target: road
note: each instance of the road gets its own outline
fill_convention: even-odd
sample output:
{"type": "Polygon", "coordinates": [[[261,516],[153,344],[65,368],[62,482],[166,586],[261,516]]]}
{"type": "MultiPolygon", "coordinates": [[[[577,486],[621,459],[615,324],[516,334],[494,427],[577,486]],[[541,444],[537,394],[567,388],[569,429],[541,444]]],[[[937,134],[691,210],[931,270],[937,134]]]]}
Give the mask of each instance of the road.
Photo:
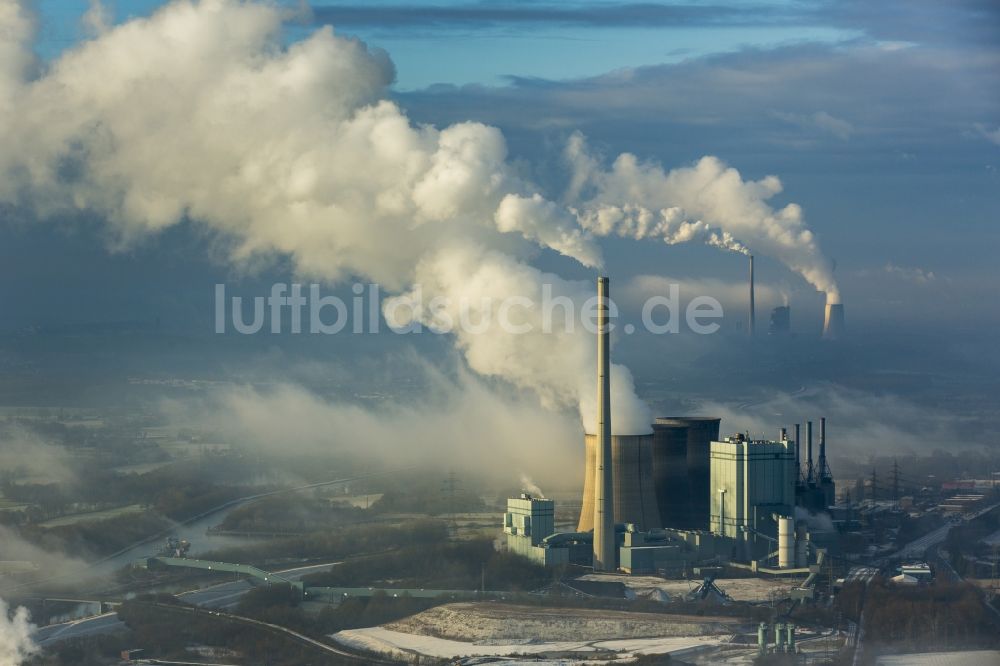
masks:
{"type": "MultiPolygon", "coordinates": [[[[39,628],[33,635],[34,642],[43,647],[68,639],[107,633],[125,628],[115,612],[105,614],[39,628]]],[[[206,588],[184,592],[177,595],[181,600],[209,609],[226,609],[237,605],[241,597],[255,587],[245,580],[235,580],[210,586],[206,588]]],[[[341,562],[329,562],[320,564],[302,566],[275,572],[291,580],[297,580],[308,574],[318,572],[336,565],[341,562]]]]}
{"type": "MultiPolygon", "coordinates": [[[[945,541],[949,532],[956,524],[949,522],[944,525],[921,537],[907,544],[899,550],[892,554],[880,559],[878,563],[883,566],[892,560],[902,560],[919,557],[924,557],[926,552],[933,547],[937,546],[945,541]]],[[[1000,506],[1000,502],[961,517],[961,522],[966,523],[976,519],[1000,506]]]]}

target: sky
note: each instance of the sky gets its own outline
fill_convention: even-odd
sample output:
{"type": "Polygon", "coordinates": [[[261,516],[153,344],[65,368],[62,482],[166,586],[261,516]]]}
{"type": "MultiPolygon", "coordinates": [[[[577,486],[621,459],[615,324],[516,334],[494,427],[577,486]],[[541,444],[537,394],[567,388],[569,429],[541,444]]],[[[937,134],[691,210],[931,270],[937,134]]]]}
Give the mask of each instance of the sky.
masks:
{"type": "MultiPolygon", "coordinates": [[[[602,206],[623,206],[639,190],[654,213],[661,202],[654,170],[693,169],[707,155],[738,171],[743,191],[768,212],[789,211],[812,233],[817,270],[830,272],[839,286],[858,359],[883,359],[894,368],[998,367],[990,331],[1000,324],[996,259],[1000,241],[1000,8],[987,0],[701,2],[317,2],[279,2],[285,21],[276,42],[247,56],[267,61],[283,48],[293,52],[329,24],[335,35],[363,41],[362,56],[345,47],[309,53],[308,62],[324,73],[318,80],[360,90],[351,109],[388,99],[414,128],[444,128],[469,121],[497,128],[503,138],[498,153],[510,191],[527,196],[536,192],[561,209],[581,210],[584,229],[567,231],[560,212],[535,229],[519,218],[507,222],[519,242],[478,231],[474,238],[516,258],[516,266],[554,273],[569,281],[592,279],[595,267],[580,259],[598,251],[616,286],[635,300],[660,277],[722,299],[730,335],[744,323],[745,258],[701,243],[638,242],[621,228],[599,232],[594,222],[602,206]],[[593,196],[571,201],[567,189],[590,161],[599,166],[588,183],[593,196]],[[631,181],[612,167],[619,153],[634,153],[638,166],[631,181]],[[359,58],[364,73],[337,78],[336,58],[359,58]],[[568,167],[566,148],[578,136],[585,137],[586,155],[568,167]],[[899,348],[901,338],[921,341],[899,348]]],[[[315,237],[296,243],[256,226],[243,230],[232,206],[182,200],[179,215],[156,216],[149,201],[105,202],[104,193],[161,159],[153,141],[128,125],[129,112],[149,123],[149,134],[160,140],[156,123],[176,129],[172,100],[123,95],[83,127],[111,127],[141,146],[107,176],[96,145],[62,129],[62,116],[50,101],[82,81],[102,95],[143,41],[120,43],[107,59],[75,57],[125,26],[155,15],[167,2],[118,0],[98,6],[69,0],[38,0],[34,66],[25,76],[37,91],[19,110],[20,138],[16,150],[40,155],[5,167],[12,180],[46,160],[58,159],[61,170],[90,169],[102,175],[84,190],[67,190],[59,179],[0,192],[0,333],[130,321],[155,322],[187,335],[211,337],[213,285],[225,281],[235,293],[260,294],[273,281],[312,277],[343,291],[351,279],[378,279],[400,294],[415,271],[429,277],[426,248],[449,245],[457,232],[447,227],[414,239],[412,250],[385,255],[360,240],[346,256],[319,254],[315,237]],[[233,241],[254,259],[234,261],[233,241]],[[50,134],[64,146],[48,154],[50,134]],[[141,205],[145,219],[126,219],[141,205]],[[88,68],[120,62],[105,72],[88,68]]],[[[825,298],[786,252],[769,250],[762,235],[758,246],[759,321],[786,299],[791,305],[793,329],[805,340],[818,338],[825,298]]],[[[281,125],[258,120],[241,127],[247,144],[294,134],[299,150],[331,139],[312,115],[289,108],[316,100],[296,89],[281,125]]],[[[204,32],[222,58],[256,28],[249,21],[204,32]]],[[[185,96],[184,78],[194,67],[182,51],[151,62],[185,96]]],[[[643,339],[624,352],[639,376],[658,364],[641,362],[645,354],[670,355],[670,344],[643,339]]],[[[509,378],[517,387],[548,391],[550,380],[484,365],[483,375],[509,378]]],[[[676,343],[694,354],[716,354],[733,339],[676,343]]],[[[211,190],[207,160],[176,157],[211,190]]],[[[720,212],[725,228],[745,229],[747,210],[720,212]]],[[[138,194],[172,176],[165,170],[129,186],[138,194]]],[[[456,347],[473,369],[484,361],[459,339],[456,347]]],[[[202,115],[200,88],[189,110],[193,127],[202,115]]],[[[390,226],[378,242],[392,246],[398,229],[390,226]]],[[[446,343],[405,341],[409,345],[451,349],[446,343]]],[[[470,138],[492,149],[493,134],[470,138]]],[[[682,207],[710,216],[696,201],[682,207]]],[[[345,341],[344,354],[364,353],[345,341]]]]}
{"type": "MultiPolygon", "coordinates": [[[[773,174],[783,179],[783,197],[800,204],[847,288],[856,287],[851,310],[855,316],[885,312],[909,324],[924,320],[927,310],[916,306],[919,299],[933,299],[944,314],[959,320],[996,321],[996,308],[981,307],[998,285],[993,258],[998,246],[1000,163],[1000,17],[991,2],[892,2],[873,7],[863,2],[659,3],[597,2],[427,2],[282,2],[291,13],[283,40],[293,44],[323,24],[388,52],[396,71],[390,92],[416,121],[439,125],[465,120],[483,121],[503,129],[513,156],[532,162],[540,178],[570,131],[581,130],[609,157],[626,150],[673,167],[712,153],[753,178],[773,174]]],[[[36,51],[49,64],[88,38],[81,20],[91,3],[81,0],[39,0],[36,51]]],[[[669,256],[654,246],[610,243],[608,260],[653,273],[669,259],[673,274],[698,270],[705,263],[693,247],[669,256]]],[[[108,21],[120,23],[149,15],[165,3],[152,0],[105,2],[108,21]]],[[[31,262],[32,242],[49,243],[28,234],[8,243],[8,262],[31,262]]],[[[712,259],[710,273],[736,279],[744,267],[721,255],[712,259]]],[[[770,271],[765,258],[762,269],[788,291],[802,286],[779,270],[770,271]]],[[[38,307],[23,302],[13,327],[40,316],[38,307]]],[[[91,239],[79,239],[79,245],[62,250],[87,252],[91,239]]]]}

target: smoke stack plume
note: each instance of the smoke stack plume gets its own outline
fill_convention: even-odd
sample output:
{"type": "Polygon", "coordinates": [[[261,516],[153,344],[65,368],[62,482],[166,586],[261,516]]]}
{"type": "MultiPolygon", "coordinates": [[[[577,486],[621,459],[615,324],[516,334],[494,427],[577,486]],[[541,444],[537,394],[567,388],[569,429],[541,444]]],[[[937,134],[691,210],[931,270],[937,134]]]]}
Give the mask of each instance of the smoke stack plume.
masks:
{"type": "Polygon", "coordinates": [[[616,569],[613,497],[613,491],[610,386],[609,309],[609,277],[598,277],[598,353],[597,357],[598,375],[598,400],[597,447],[595,483],[595,512],[593,546],[593,567],[595,571],[612,571],[616,569]]]}
{"type": "Polygon", "coordinates": [[[754,271],[754,256],[750,254],[749,259],[749,321],[748,328],[750,336],[753,336],[755,332],[755,294],[754,271]]]}
{"type": "Polygon", "coordinates": [[[823,333],[822,338],[828,340],[834,340],[841,339],[844,335],[845,331],[844,312],[844,307],[842,303],[835,303],[827,302],[825,310],[823,333]]]}

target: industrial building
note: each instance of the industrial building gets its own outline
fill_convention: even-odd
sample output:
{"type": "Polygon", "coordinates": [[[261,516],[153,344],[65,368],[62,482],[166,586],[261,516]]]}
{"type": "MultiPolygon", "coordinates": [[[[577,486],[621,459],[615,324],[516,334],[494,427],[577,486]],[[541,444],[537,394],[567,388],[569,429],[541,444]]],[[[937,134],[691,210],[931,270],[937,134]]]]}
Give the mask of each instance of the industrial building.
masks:
{"type": "Polygon", "coordinates": [[[818,511],[833,503],[833,483],[825,459],[825,418],[822,427],[819,465],[812,467],[812,425],[809,421],[808,472],[800,472],[799,427],[793,442],[782,428],[778,441],[751,438],[744,434],[719,439],[721,418],[713,417],[659,417],[650,427],[652,432],[612,435],[609,380],[610,354],[608,335],[609,279],[602,277],[598,278],[597,375],[598,416],[593,433],[584,435],[585,471],[581,512],[575,533],[554,533],[552,501],[526,496],[510,499],[503,523],[508,549],[544,564],[589,563],[597,571],[647,572],[686,568],[695,563],[736,561],[756,564],[775,558],[782,569],[804,564],[802,546],[809,539],[793,516],[798,504],[818,511]],[[591,546],[589,562],[582,550],[591,546]]]}
{"type": "Polygon", "coordinates": [[[794,444],[786,438],[780,441],[754,440],[740,433],[711,443],[711,460],[710,529],[713,534],[725,536],[735,541],[737,555],[743,559],[757,559],[768,546],[767,541],[774,542],[778,531],[777,518],[793,516],[797,473],[795,466],[794,444]]]}
{"type": "Polygon", "coordinates": [[[509,498],[507,504],[507,510],[503,518],[503,529],[506,536],[506,544],[508,550],[528,558],[542,565],[551,566],[568,562],[568,551],[561,549],[554,549],[543,547],[543,540],[554,533],[554,503],[551,499],[535,498],[528,494],[523,494],[518,498],[509,498]]]}
{"type": "Polygon", "coordinates": [[[790,307],[786,305],[776,307],[771,311],[768,334],[773,335],[786,335],[791,332],[790,319],[790,307]]]}

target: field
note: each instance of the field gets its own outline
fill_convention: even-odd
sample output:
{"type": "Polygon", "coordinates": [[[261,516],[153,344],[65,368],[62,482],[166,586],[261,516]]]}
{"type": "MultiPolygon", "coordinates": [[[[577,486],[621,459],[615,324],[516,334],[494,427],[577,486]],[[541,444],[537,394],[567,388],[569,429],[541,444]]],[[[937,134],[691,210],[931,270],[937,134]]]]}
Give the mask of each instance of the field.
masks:
{"type": "Polygon", "coordinates": [[[420,655],[449,659],[467,656],[498,656],[532,655],[531,664],[561,664],[578,663],[577,659],[602,657],[627,659],[638,654],[676,654],[714,646],[720,642],[721,637],[676,637],[599,641],[591,640],[563,641],[513,640],[503,641],[465,642],[399,632],[380,627],[341,631],[333,637],[337,642],[349,647],[385,654],[398,659],[411,660],[420,655]]]}
{"type": "Polygon", "coordinates": [[[509,604],[468,602],[439,606],[383,626],[341,631],[333,636],[336,641],[348,646],[378,652],[402,659],[412,659],[419,655],[450,659],[465,656],[495,656],[532,655],[535,663],[563,664],[582,659],[626,659],[642,654],[678,654],[705,651],[727,642],[732,635],[745,628],[735,618],[674,615],[573,608],[546,608],[509,604]]]}
{"type": "Polygon", "coordinates": [[[522,639],[527,636],[544,641],[581,641],[700,636],[731,634],[738,630],[739,621],[733,618],[721,617],[670,615],[589,609],[549,608],[492,603],[457,603],[437,607],[385,626],[389,630],[461,641],[508,640],[522,639]]]}

